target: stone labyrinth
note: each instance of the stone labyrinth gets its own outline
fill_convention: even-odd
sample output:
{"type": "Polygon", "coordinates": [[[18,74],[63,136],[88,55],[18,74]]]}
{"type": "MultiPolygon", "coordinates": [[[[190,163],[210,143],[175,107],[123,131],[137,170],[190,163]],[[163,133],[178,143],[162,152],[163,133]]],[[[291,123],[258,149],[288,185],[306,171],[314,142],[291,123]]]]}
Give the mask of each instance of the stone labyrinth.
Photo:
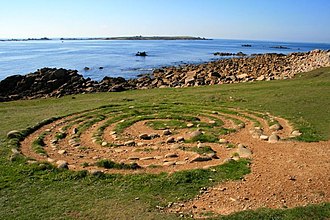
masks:
{"type": "Polygon", "coordinates": [[[35,130],[20,143],[22,153],[29,158],[33,158],[28,162],[41,161],[47,161],[61,168],[66,168],[74,170],[88,170],[92,172],[117,173],[148,173],[171,172],[182,170],[201,168],[206,169],[223,163],[227,161],[253,157],[253,152],[243,143],[239,143],[239,138],[228,141],[227,137],[239,136],[244,130],[250,134],[251,138],[263,142],[275,142],[295,136],[300,135],[299,131],[292,131],[285,120],[268,114],[223,107],[215,108],[210,108],[203,106],[180,104],[161,104],[149,106],[132,106],[110,105],[87,111],[76,113],[55,119],[35,130]]]}

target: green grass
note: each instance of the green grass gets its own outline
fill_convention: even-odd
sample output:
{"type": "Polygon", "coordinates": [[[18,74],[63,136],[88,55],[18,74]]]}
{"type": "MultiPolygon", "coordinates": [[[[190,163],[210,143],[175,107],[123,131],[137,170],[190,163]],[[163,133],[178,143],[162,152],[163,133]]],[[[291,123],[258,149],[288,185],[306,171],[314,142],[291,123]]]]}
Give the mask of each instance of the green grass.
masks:
{"type": "Polygon", "coordinates": [[[178,129],[187,128],[187,123],[182,121],[174,120],[165,121],[159,120],[161,121],[149,121],[145,124],[156,130],[173,129],[178,129]]]}
{"type": "Polygon", "coordinates": [[[190,151],[195,152],[201,155],[206,154],[212,153],[216,153],[211,147],[207,146],[205,147],[200,147],[202,148],[194,147],[180,147],[181,150],[190,151]]]}
{"type": "Polygon", "coordinates": [[[208,133],[204,133],[187,140],[184,141],[187,143],[193,143],[197,142],[208,143],[214,143],[220,140],[218,138],[216,135],[208,133]]]}
{"type": "MultiPolygon", "coordinates": [[[[187,116],[195,116],[204,110],[213,111],[229,114],[237,112],[222,107],[231,107],[260,112],[268,112],[275,116],[279,116],[287,119],[298,129],[304,133],[298,139],[302,141],[311,141],[328,140],[330,136],[330,68],[322,68],[292,80],[250,83],[177,89],[155,89],[148,91],[128,91],[120,93],[104,93],[75,95],[75,100],[70,95],[59,99],[53,98],[0,103],[0,116],[1,120],[0,139],[0,219],[138,219],[177,219],[176,215],[159,212],[156,206],[166,206],[168,202],[181,201],[195,197],[198,193],[201,187],[208,187],[228,179],[238,179],[249,172],[248,161],[231,162],[215,168],[216,172],[209,170],[192,170],[170,174],[108,175],[92,176],[83,171],[77,172],[58,170],[48,164],[25,164],[26,158],[19,157],[12,162],[8,160],[10,156],[10,148],[19,148],[19,141],[43,125],[47,124],[60,117],[80,112],[80,116],[70,122],[76,121],[85,129],[102,120],[114,120],[110,123],[115,123],[114,118],[107,119],[108,114],[107,110],[120,113],[119,115],[129,114],[132,119],[136,118],[140,115],[154,115],[164,119],[167,114],[166,120],[187,121],[181,118],[175,118],[180,112],[187,116]],[[22,130],[20,135],[14,139],[7,141],[6,136],[7,132],[18,129],[22,130]],[[84,117],[92,119],[96,119],[90,115],[100,115],[105,116],[87,124],[79,120],[84,117]],[[94,112],[88,112],[91,108],[94,112]],[[128,107],[134,106],[133,110],[128,107]]],[[[293,209],[245,211],[228,216],[219,216],[214,219],[325,219],[330,217],[329,203],[303,207],[293,209]]],[[[215,131],[217,127],[208,131],[206,127],[207,132],[215,131]]],[[[188,118],[191,122],[197,118],[188,118]]]]}
{"type": "Polygon", "coordinates": [[[108,169],[137,169],[142,168],[136,163],[129,164],[121,163],[117,163],[110,160],[101,160],[95,163],[96,166],[101,167],[108,169]]]}

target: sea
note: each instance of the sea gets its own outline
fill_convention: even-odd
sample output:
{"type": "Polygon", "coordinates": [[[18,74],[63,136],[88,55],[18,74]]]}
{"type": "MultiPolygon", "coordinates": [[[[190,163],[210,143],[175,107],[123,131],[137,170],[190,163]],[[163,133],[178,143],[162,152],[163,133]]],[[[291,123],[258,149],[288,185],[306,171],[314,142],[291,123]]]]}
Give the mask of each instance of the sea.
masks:
{"type": "Polygon", "coordinates": [[[279,53],[288,54],[294,52],[304,52],[316,49],[326,50],[330,50],[330,44],[316,43],[271,42],[267,41],[235,40],[216,39],[210,40],[65,40],[55,39],[53,40],[15,41],[0,41],[0,80],[12,75],[18,74],[23,75],[34,72],[38,69],[45,67],[74,69],[84,76],[98,81],[102,80],[105,76],[115,77],[134,78],[142,74],[146,74],[151,73],[153,69],[168,66],[175,66],[187,64],[195,64],[212,61],[225,58],[212,55],[216,52],[224,52],[233,53],[242,52],[248,55],[264,53],[279,53]],[[147,57],[135,56],[138,51],[147,53],[147,57]],[[241,45],[252,45],[248,48],[241,45]]]}

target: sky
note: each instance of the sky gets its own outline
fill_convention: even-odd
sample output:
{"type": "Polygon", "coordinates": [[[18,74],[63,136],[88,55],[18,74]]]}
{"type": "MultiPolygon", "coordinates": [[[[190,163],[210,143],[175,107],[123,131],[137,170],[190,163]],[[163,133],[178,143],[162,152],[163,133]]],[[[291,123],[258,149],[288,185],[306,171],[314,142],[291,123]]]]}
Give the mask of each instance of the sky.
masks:
{"type": "Polygon", "coordinates": [[[103,37],[126,36],[190,36],[211,38],[228,39],[265,40],[276,41],[309,42],[317,42],[330,43],[330,0],[0,0],[0,38],[83,37],[103,37]]]}

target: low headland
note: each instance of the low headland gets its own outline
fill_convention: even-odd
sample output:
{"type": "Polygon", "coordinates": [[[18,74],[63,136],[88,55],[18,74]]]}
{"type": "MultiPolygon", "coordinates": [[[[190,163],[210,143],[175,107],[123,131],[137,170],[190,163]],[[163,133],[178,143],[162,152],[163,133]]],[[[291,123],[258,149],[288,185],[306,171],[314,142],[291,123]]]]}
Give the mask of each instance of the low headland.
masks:
{"type": "Polygon", "coordinates": [[[150,74],[143,75],[138,78],[132,79],[125,79],[121,77],[105,77],[100,81],[94,81],[79,74],[77,70],[73,70],[50,68],[42,68],[33,73],[25,75],[16,75],[10,76],[0,82],[0,101],[9,101],[23,99],[29,99],[51,97],[60,97],[73,94],[103,92],[118,92],[127,90],[140,89],[163,88],[170,87],[177,88],[193,86],[198,86],[259,81],[266,81],[292,78],[299,73],[313,70],[322,67],[326,67],[330,66],[330,51],[316,50],[304,53],[292,53],[287,55],[279,54],[268,54],[249,56],[229,58],[196,65],[191,64],[179,66],[173,66],[156,69],[150,74]]]}
{"type": "MultiPolygon", "coordinates": [[[[128,36],[124,37],[105,37],[85,38],[60,38],[59,40],[64,41],[81,40],[212,40],[202,37],[182,36],[128,36]]],[[[41,41],[58,40],[57,38],[50,38],[44,37],[42,38],[35,38],[15,39],[0,39],[0,41],[41,41]]]]}

